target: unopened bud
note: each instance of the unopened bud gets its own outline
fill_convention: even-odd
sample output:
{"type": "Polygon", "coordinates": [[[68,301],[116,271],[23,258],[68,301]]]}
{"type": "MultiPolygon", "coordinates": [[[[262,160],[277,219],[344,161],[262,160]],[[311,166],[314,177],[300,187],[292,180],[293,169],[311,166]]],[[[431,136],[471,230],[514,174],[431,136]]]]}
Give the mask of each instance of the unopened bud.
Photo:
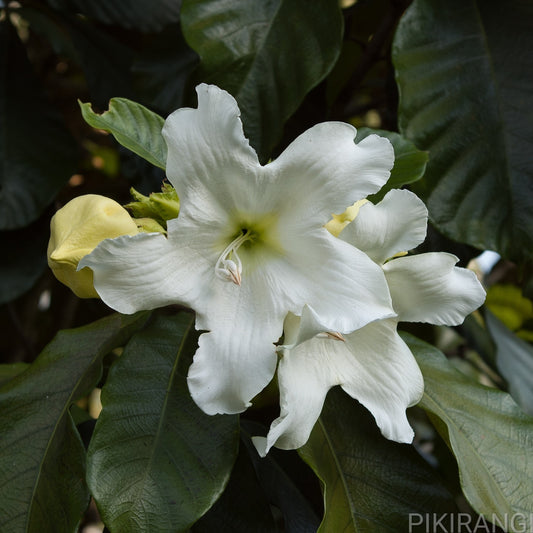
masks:
{"type": "Polygon", "coordinates": [[[90,253],[104,239],[117,237],[123,235],[134,235],[138,233],[137,225],[124,208],[113,200],[102,196],[90,194],[77,197],[70,201],[54,215],[51,221],[51,234],[47,253],[49,266],[58,280],[68,286],[79,298],[99,298],[94,288],[92,270],[83,267],[78,273],[76,269],[81,258],[90,253]]]}

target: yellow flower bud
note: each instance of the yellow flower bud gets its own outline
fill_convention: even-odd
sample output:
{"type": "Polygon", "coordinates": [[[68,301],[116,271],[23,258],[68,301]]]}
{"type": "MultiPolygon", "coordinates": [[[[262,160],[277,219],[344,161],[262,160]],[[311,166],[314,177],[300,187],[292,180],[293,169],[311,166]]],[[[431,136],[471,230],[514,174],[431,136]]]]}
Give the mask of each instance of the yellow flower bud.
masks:
{"type": "Polygon", "coordinates": [[[124,208],[112,199],[97,195],[90,194],[75,198],[69,202],[54,215],[51,221],[51,234],[47,253],[49,265],[57,279],[69,287],[79,298],[99,298],[94,288],[92,270],[84,268],[78,272],[76,269],[81,258],[90,253],[104,239],[117,237],[123,235],[134,235],[138,233],[137,225],[124,208]]]}

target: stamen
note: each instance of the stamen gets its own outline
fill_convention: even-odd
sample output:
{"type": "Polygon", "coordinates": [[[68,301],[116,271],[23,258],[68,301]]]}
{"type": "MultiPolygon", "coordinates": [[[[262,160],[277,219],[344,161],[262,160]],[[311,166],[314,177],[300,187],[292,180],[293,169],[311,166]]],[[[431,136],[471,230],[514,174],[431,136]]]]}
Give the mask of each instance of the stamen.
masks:
{"type": "Polygon", "coordinates": [[[227,246],[219,257],[215,266],[215,272],[218,277],[226,281],[230,281],[241,286],[242,263],[237,253],[238,248],[246,241],[252,237],[247,230],[235,239],[227,246]]]}
{"type": "Polygon", "coordinates": [[[341,341],[345,342],[345,338],[343,336],[340,332],[323,332],[325,333],[320,333],[316,335],[317,337],[322,338],[329,338],[334,340],[341,341]]]}

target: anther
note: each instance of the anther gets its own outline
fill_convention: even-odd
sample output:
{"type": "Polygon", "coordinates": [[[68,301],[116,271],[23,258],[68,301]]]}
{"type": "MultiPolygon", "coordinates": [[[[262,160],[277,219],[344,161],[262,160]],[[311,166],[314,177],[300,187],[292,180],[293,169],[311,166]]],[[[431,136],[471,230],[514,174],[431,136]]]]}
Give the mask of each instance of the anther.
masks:
{"type": "Polygon", "coordinates": [[[317,337],[322,338],[327,338],[339,341],[341,341],[345,342],[345,338],[343,336],[340,332],[323,332],[325,333],[320,333],[316,335],[317,337]]]}

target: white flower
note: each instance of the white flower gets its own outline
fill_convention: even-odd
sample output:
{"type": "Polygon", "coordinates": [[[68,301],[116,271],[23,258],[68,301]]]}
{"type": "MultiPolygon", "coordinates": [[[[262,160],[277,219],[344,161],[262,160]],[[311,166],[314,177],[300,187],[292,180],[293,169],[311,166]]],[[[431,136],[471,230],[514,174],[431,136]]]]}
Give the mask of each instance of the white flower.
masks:
{"type": "Polygon", "coordinates": [[[404,190],[391,190],[377,206],[370,203],[362,205],[356,218],[343,229],[339,237],[367,253],[384,270],[397,317],[378,320],[344,336],[344,341],[327,334],[311,337],[318,325],[312,314],[305,309],[301,319],[290,315],[286,321],[286,337],[278,372],[281,414],[271,425],[267,438],[255,437],[254,441],[260,454],[265,455],[272,446],[287,449],[297,448],[305,444],[320,413],[328,390],[338,384],[372,413],[383,435],[388,439],[407,443],[412,441],[413,433],[405,413],[406,408],[417,403],[423,394],[423,378],[413,355],[396,330],[398,321],[423,322],[442,325],[456,325],[484,302],[485,292],[473,272],[454,266],[458,259],[449,253],[426,253],[417,255],[393,257],[417,246],[424,240],[427,226],[427,211],[422,201],[414,194],[404,190]]]}
{"type": "Polygon", "coordinates": [[[105,304],[125,314],[178,302],[196,310],[196,327],[203,332],[188,377],[189,388],[196,403],[208,414],[242,412],[271,379],[278,363],[274,344],[282,333],[283,321],[288,312],[300,315],[305,304],[327,330],[349,332],[383,317],[394,316],[383,271],[362,252],[328,233],[324,226],[333,212],[340,212],[344,206],[378,190],[387,181],[393,162],[393,149],[387,139],[372,135],[355,145],[355,129],[348,124],[331,122],[317,125],[299,136],[277,159],[263,167],[244,136],[237,103],[228,93],[214,86],[198,86],[198,109],[180,109],[169,116],[162,131],[168,145],[167,175],[182,202],[179,217],[167,222],[168,238],[160,234],[144,234],[105,241],[79,264],[94,270],[95,287],[105,304]]]}

